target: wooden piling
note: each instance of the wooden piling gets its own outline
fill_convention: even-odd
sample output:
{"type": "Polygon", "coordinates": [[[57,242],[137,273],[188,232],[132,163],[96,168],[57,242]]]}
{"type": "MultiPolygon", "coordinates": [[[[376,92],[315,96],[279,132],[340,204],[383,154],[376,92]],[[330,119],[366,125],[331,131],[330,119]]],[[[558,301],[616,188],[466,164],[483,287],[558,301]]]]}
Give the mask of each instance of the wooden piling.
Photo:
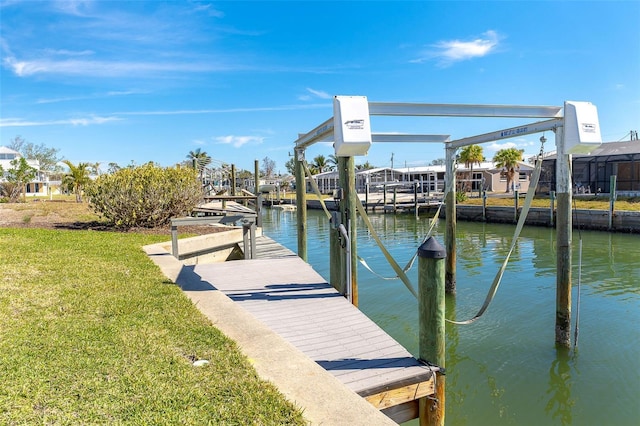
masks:
{"type": "Polygon", "coordinates": [[[340,233],[338,229],[340,218],[340,213],[334,211],[332,214],[331,225],[329,230],[330,256],[330,283],[340,294],[345,295],[346,293],[345,267],[344,262],[345,260],[344,251],[341,246],[341,242],[340,233]]]}
{"type": "Polygon", "coordinates": [[[232,164],[231,167],[231,195],[234,196],[236,195],[236,169],[235,164],[232,164]]]}
{"type": "Polygon", "coordinates": [[[450,189],[446,196],[445,203],[446,228],[445,235],[446,257],[445,286],[445,290],[447,294],[456,294],[456,223],[457,219],[455,190],[456,186],[456,179],[454,166],[456,149],[450,147],[447,143],[446,150],[446,184],[450,189]]]}
{"type": "Polygon", "coordinates": [[[354,306],[358,306],[357,263],[357,226],[356,199],[357,195],[355,185],[355,166],[354,157],[338,157],[339,184],[342,189],[342,198],[340,202],[341,221],[347,229],[349,233],[351,258],[344,261],[351,263],[351,287],[352,302],[354,306]]]}
{"type": "Polygon", "coordinates": [[[294,166],[296,186],[296,206],[297,228],[297,242],[298,256],[305,261],[308,261],[307,252],[307,240],[306,227],[307,217],[306,194],[306,185],[304,169],[301,162],[304,161],[304,149],[295,149],[294,166]]]}
{"type": "Polygon", "coordinates": [[[260,193],[260,188],[259,181],[260,183],[259,176],[259,162],[258,160],[254,160],[254,195],[258,196],[260,193]]]}
{"type": "Polygon", "coordinates": [[[557,206],[556,232],[557,260],[555,341],[557,346],[569,348],[571,344],[571,293],[572,279],[571,275],[572,263],[572,210],[571,155],[566,153],[564,142],[563,127],[558,127],[556,131],[557,162],[556,166],[557,206]]]}
{"type": "MultiPolygon", "coordinates": [[[[445,264],[446,249],[433,237],[430,238],[418,248],[419,267],[418,272],[419,344],[419,359],[438,366],[444,371],[445,365],[445,264]]],[[[420,426],[443,426],[445,417],[445,376],[438,371],[435,382],[435,398],[422,398],[419,403],[420,426]]]]}
{"type": "Polygon", "coordinates": [[[414,181],[414,189],[413,187],[414,193],[414,206],[415,218],[418,219],[419,215],[418,195],[418,181],[414,181]]]}
{"type": "Polygon", "coordinates": [[[550,218],[549,223],[552,228],[554,225],[555,204],[555,202],[556,195],[555,191],[550,191],[550,218]]]}
{"type": "Polygon", "coordinates": [[[617,198],[616,187],[617,175],[611,175],[610,180],[610,203],[609,207],[608,226],[608,230],[613,230],[613,217],[615,206],[615,202],[617,198]]]}

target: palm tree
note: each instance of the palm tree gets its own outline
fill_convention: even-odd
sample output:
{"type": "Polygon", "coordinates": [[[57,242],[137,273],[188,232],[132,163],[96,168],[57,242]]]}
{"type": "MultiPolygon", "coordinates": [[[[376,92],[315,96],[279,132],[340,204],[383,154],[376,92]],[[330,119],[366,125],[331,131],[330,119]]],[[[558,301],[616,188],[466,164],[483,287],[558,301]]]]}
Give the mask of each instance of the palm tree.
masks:
{"type": "Polygon", "coordinates": [[[194,151],[190,151],[186,158],[192,161],[193,168],[199,172],[200,180],[203,181],[203,175],[205,167],[211,164],[212,160],[210,156],[199,148],[194,151]]]}
{"type": "Polygon", "coordinates": [[[316,170],[319,174],[325,171],[328,167],[328,163],[326,159],[323,155],[318,155],[313,159],[313,163],[312,165],[316,170]]]}
{"type": "Polygon", "coordinates": [[[524,150],[520,150],[515,148],[507,148],[499,151],[494,155],[493,161],[497,167],[505,169],[507,180],[507,187],[505,192],[509,193],[517,170],[519,169],[519,161],[522,161],[524,150]]]}
{"type": "Polygon", "coordinates": [[[332,154],[328,156],[327,164],[328,162],[328,169],[332,171],[336,169],[338,165],[338,158],[333,154],[332,154]]]}
{"type": "Polygon", "coordinates": [[[365,163],[361,164],[355,165],[355,169],[359,171],[364,170],[369,170],[374,168],[376,168],[367,161],[365,163]]]}
{"type": "Polygon", "coordinates": [[[473,169],[473,165],[477,163],[480,167],[481,162],[484,160],[483,149],[480,145],[468,145],[463,148],[460,153],[459,160],[465,164],[465,167],[470,167],[469,177],[469,181],[467,187],[468,191],[472,190],[473,169]]]}
{"type": "Polygon", "coordinates": [[[62,183],[66,188],[73,191],[76,197],[76,202],[82,202],[82,189],[90,182],[89,173],[91,165],[88,163],[80,163],[76,166],[68,160],[63,160],[63,163],[69,167],[69,172],[63,176],[62,183]]]}

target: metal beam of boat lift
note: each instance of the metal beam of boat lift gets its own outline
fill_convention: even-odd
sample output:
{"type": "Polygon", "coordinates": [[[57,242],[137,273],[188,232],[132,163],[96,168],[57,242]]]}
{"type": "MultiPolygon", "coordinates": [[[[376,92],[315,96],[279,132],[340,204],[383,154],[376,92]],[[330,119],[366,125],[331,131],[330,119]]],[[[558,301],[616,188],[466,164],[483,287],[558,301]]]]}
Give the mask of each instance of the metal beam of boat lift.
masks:
{"type": "MultiPolygon", "coordinates": [[[[370,115],[389,116],[480,117],[507,118],[548,118],[557,119],[512,128],[450,142],[447,135],[384,134],[372,134],[372,142],[392,142],[396,143],[411,142],[434,142],[455,143],[458,147],[482,142],[471,138],[479,138],[483,136],[497,136],[501,139],[549,130],[563,125],[562,111],[564,107],[558,106],[491,105],[451,104],[388,103],[384,102],[368,102],[370,115]],[[516,131],[520,129],[521,133],[513,133],[509,136],[506,132],[510,130],[516,131]],[[521,130],[528,127],[528,131],[521,130]]],[[[306,134],[302,134],[295,142],[296,149],[302,150],[317,142],[327,142],[333,140],[334,124],[334,118],[331,117],[306,134]]],[[[488,139],[484,142],[497,139],[488,139]]]]}

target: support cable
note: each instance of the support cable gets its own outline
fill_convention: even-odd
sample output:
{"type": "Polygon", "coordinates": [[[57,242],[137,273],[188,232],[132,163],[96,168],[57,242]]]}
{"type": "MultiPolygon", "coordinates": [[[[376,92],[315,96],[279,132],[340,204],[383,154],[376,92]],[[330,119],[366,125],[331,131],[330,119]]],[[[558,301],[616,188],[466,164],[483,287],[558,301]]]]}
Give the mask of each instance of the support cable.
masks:
{"type": "Polygon", "coordinates": [[[582,264],[582,254],[583,242],[581,232],[581,227],[578,219],[576,202],[574,197],[573,201],[574,215],[574,219],[577,224],[579,239],[578,269],[577,297],[576,304],[576,320],[574,334],[574,353],[578,346],[579,329],[580,311],[581,284],[582,264]]]}
{"type": "MultiPolygon", "coordinates": [[[[428,230],[418,247],[425,243],[431,236],[440,214],[443,205],[447,195],[452,189],[453,179],[450,179],[446,186],[443,195],[443,200],[439,203],[437,211],[430,220],[430,225],[428,230]]],[[[359,256],[358,259],[365,268],[378,277],[384,280],[394,280],[402,278],[398,275],[390,277],[386,277],[376,272],[367,264],[366,260],[359,256]]],[[[417,248],[411,259],[410,259],[402,270],[406,274],[412,267],[418,254],[418,250],[417,248]]],[[[362,212],[360,216],[363,216],[362,212]]]]}
{"type": "Polygon", "coordinates": [[[410,292],[417,298],[418,296],[417,292],[405,273],[400,267],[392,256],[384,246],[373,226],[359,198],[356,196],[356,205],[358,213],[359,213],[385,257],[398,276],[402,281],[410,292]]]}
{"type": "Polygon", "coordinates": [[[301,163],[314,191],[315,192],[328,219],[331,220],[332,216],[328,210],[325,204],[318,186],[309,169],[306,160],[302,160],[301,163]]]}
{"type": "Polygon", "coordinates": [[[473,323],[484,314],[496,294],[511,255],[522,230],[531,205],[540,176],[544,149],[544,135],[541,139],[541,149],[531,179],[529,188],[525,200],[516,228],[509,251],[494,279],[483,304],[475,316],[468,320],[464,321],[457,321],[446,319],[444,320],[450,323],[460,325],[465,325],[473,323]]]}

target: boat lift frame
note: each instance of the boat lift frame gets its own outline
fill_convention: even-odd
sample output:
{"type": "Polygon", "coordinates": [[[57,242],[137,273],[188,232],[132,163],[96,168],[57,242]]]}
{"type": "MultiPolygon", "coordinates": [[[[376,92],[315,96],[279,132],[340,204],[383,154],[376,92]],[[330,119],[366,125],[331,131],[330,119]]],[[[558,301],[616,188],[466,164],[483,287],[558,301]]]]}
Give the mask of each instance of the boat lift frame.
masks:
{"type": "MultiPolygon", "coordinates": [[[[456,150],[461,147],[548,131],[554,131],[557,150],[556,177],[557,213],[556,227],[557,235],[556,323],[555,327],[556,345],[570,347],[571,281],[571,252],[572,228],[571,205],[571,156],[565,148],[564,133],[565,120],[562,106],[493,105],[368,102],[370,116],[461,117],[514,118],[537,118],[546,120],[503,129],[494,132],[453,140],[447,135],[371,133],[372,143],[441,143],[445,144],[446,160],[445,178],[451,188],[455,187],[455,172],[456,150]]],[[[334,137],[334,117],[331,117],[307,133],[300,134],[295,144],[298,238],[298,254],[305,262],[307,258],[305,185],[304,172],[299,163],[303,161],[306,148],[318,142],[332,142],[334,137]]],[[[445,280],[447,293],[455,293],[456,277],[456,218],[455,195],[451,190],[446,198],[446,257],[445,280]]],[[[351,250],[351,280],[356,288],[353,293],[357,305],[357,253],[355,233],[356,221],[352,219],[349,227],[351,250]]],[[[353,157],[347,157],[349,164],[353,170],[353,157]]],[[[350,197],[357,197],[354,190],[350,197]]]]}

